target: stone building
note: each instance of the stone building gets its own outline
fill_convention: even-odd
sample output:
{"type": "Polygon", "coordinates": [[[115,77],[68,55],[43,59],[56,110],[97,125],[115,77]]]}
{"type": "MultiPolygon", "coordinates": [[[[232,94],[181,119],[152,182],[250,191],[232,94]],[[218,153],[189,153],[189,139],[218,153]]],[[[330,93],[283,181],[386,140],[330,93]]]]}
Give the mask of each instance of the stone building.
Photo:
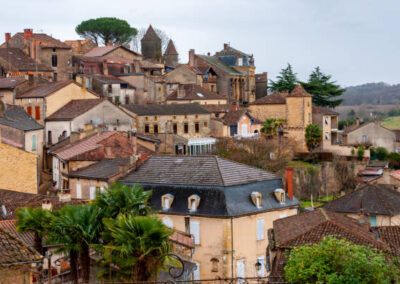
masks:
{"type": "Polygon", "coordinates": [[[72,47],[44,33],[33,33],[33,29],[24,29],[24,33],[17,33],[11,37],[6,34],[7,41],[0,46],[0,47],[4,48],[8,47],[17,48],[21,50],[33,59],[52,68],[54,72],[53,77],[54,81],[60,81],[72,79],[72,47]]]}
{"type": "Polygon", "coordinates": [[[72,48],[72,54],[75,55],[83,55],[91,50],[98,46],[90,39],[87,39],[83,40],[67,40],[63,42],[72,48]]]}
{"type": "Polygon", "coordinates": [[[164,64],[168,66],[172,66],[173,67],[178,65],[179,58],[179,55],[172,40],[169,40],[166,50],[165,49],[163,60],[164,58],[164,64]]]}
{"type": "Polygon", "coordinates": [[[186,84],[184,85],[179,85],[177,89],[170,94],[166,99],[166,104],[197,103],[201,105],[206,105],[213,104],[217,105],[222,104],[227,104],[227,98],[220,95],[212,92],[207,89],[203,88],[198,85],[192,84],[186,84]]]}
{"type": "Polygon", "coordinates": [[[257,262],[266,263],[265,255],[266,249],[269,243],[267,231],[271,228],[274,220],[297,214],[299,203],[292,193],[292,189],[284,191],[281,178],[269,172],[214,156],[178,156],[158,155],[149,159],[140,167],[126,176],[122,180],[125,184],[130,185],[140,184],[147,190],[152,190],[152,196],[150,202],[151,207],[157,211],[162,221],[169,227],[192,234],[194,238],[195,248],[192,260],[197,264],[197,268],[194,272],[194,280],[207,279],[266,276],[267,270],[256,271],[255,265],[257,262]]]}
{"type": "Polygon", "coordinates": [[[244,109],[239,109],[237,110],[230,110],[225,113],[222,117],[218,118],[212,118],[211,123],[211,130],[212,136],[217,137],[231,137],[242,138],[257,137],[262,127],[262,123],[254,118],[244,109]]]}
{"type": "Polygon", "coordinates": [[[29,88],[29,84],[27,80],[23,77],[9,77],[7,78],[0,78],[0,100],[7,104],[15,104],[15,98],[18,93],[20,93],[28,88],[29,88]]]}
{"type": "Polygon", "coordinates": [[[153,28],[151,24],[145,34],[141,40],[141,52],[143,56],[144,59],[150,59],[158,61],[160,61],[162,57],[162,48],[161,39],[157,34],[153,28]]]}
{"type": "Polygon", "coordinates": [[[255,74],[255,79],[256,95],[256,99],[262,98],[268,94],[268,89],[267,91],[268,85],[268,73],[266,72],[264,72],[260,74],[255,74]]]}

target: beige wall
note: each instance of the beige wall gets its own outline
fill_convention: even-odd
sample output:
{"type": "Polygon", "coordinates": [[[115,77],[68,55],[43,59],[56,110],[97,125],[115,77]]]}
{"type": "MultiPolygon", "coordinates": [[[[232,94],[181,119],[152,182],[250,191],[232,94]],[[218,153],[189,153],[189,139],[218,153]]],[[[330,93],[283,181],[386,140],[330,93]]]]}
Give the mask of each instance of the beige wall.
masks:
{"type": "Polygon", "coordinates": [[[201,85],[202,80],[201,76],[197,76],[194,72],[190,70],[186,67],[184,65],[180,65],[175,69],[169,72],[165,75],[168,79],[168,81],[179,82],[177,83],[186,84],[192,84],[201,85]]]}
{"type": "Polygon", "coordinates": [[[13,104],[13,92],[8,89],[0,89],[0,101],[1,99],[4,103],[9,104],[13,104]]]}
{"type": "Polygon", "coordinates": [[[282,119],[286,119],[286,104],[267,104],[263,105],[249,105],[249,110],[252,116],[261,121],[265,121],[267,118],[282,119]]]}
{"type": "MultiPolygon", "coordinates": [[[[230,218],[191,217],[190,221],[198,221],[200,225],[200,244],[196,245],[193,261],[200,264],[200,279],[213,279],[217,277],[231,277],[232,244],[231,233],[231,229],[233,232],[234,268],[234,275],[236,278],[236,264],[238,260],[245,260],[245,269],[246,277],[256,277],[255,264],[258,256],[265,256],[266,248],[268,244],[268,237],[267,233],[268,229],[272,228],[272,222],[282,216],[289,216],[297,214],[297,209],[284,209],[235,218],[232,219],[233,229],[230,218]],[[264,238],[261,240],[257,240],[257,219],[264,219],[264,238]],[[213,258],[219,259],[218,272],[212,272],[212,264],[210,260],[213,258]]],[[[185,225],[184,216],[164,213],[160,213],[161,220],[166,217],[170,219],[173,223],[174,228],[185,232],[185,225]]]]}
{"type": "Polygon", "coordinates": [[[17,267],[4,267],[0,268],[0,284],[8,284],[12,283],[17,284],[31,284],[32,282],[32,274],[31,270],[32,268],[28,266],[19,266],[17,267]]]}
{"type": "Polygon", "coordinates": [[[395,134],[391,131],[381,126],[377,123],[370,123],[353,131],[347,134],[347,144],[352,145],[363,144],[362,137],[366,135],[366,140],[368,144],[370,144],[374,147],[382,147],[386,148],[390,152],[395,151],[395,134]]]}
{"type": "Polygon", "coordinates": [[[44,107],[43,98],[20,98],[15,100],[15,104],[23,107],[26,112],[28,112],[28,107],[31,107],[32,111],[31,115],[36,121],[42,125],[44,125],[44,107]],[[39,106],[40,112],[40,118],[36,118],[35,108],[39,106]]]}
{"type": "Polygon", "coordinates": [[[122,48],[118,48],[114,50],[103,56],[106,58],[113,58],[117,57],[122,58],[133,60],[139,60],[143,57],[142,56],[136,55],[122,48]]]}
{"type": "MultiPolygon", "coordinates": [[[[383,215],[374,215],[377,217],[376,220],[376,225],[379,226],[399,226],[400,224],[400,215],[391,216],[383,215]]],[[[364,219],[368,225],[369,222],[369,216],[365,215],[357,214],[344,214],[347,216],[357,220],[364,219]]]]}
{"type": "Polygon", "coordinates": [[[38,194],[38,156],[0,142],[0,163],[1,167],[0,174],[0,188],[10,190],[28,193],[38,194]]]}
{"type": "Polygon", "coordinates": [[[25,150],[28,152],[38,155],[39,161],[39,168],[41,169],[43,165],[43,156],[44,136],[44,132],[43,128],[38,130],[30,131],[25,132],[25,150]],[[35,135],[36,137],[36,148],[34,151],[32,148],[33,141],[32,136],[35,135]]]}
{"type": "Polygon", "coordinates": [[[312,110],[311,97],[286,97],[286,118],[288,127],[305,127],[312,122],[312,110]]]}
{"type": "Polygon", "coordinates": [[[76,192],[77,184],[80,184],[81,188],[82,195],[82,199],[87,200],[91,199],[90,198],[90,187],[94,187],[98,189],[104,188],[102,189],[104,189],[108,187],[108,183],[109,182],[86,179],[78,178],[70,178],[69,181],[69,187],[71,191],[71,197],[74,198],[78,198],[76,192]]]}

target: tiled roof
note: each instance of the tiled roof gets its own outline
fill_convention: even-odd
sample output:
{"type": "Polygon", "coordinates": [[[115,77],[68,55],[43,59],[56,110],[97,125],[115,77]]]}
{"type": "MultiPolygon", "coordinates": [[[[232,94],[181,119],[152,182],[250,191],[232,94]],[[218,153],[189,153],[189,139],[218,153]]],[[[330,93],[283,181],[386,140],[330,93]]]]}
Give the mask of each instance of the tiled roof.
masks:
{"type": "Polygon", "coordinates": [[[27,81],[25,78],[21,77],[9,77],[7,78],[1,78],[0,81],[0,89],[11,89],[17,86],[18,85],[23,83],[27,81]]]}
{"type": "Polygon", "coordinates": [[[196,55],[207,62],[212,65],[216,67],[224,72],[228,73],[230,75],[244,75],[244,74],[240,72],[226,64],[216,59],[215,56],[210,56],[200,55],[196,55]]]}
{"type": "Polygon", "coordinates": [[[373,227],[373,230],[378,233],[379,238],[385,243],[387,244],[390,249],[393,253],[398,255],[400,252],[400,226],[382,226],[378,227],[373,227]]]}
{"type": "Polygon", "coordinates": [[[145,183],[187,185],[212,186],[228,186],[251,183],[261,181],[279,179],[275,174],[263,170],[238,163],[215,156],[167,156],[157,155],[149,159],[137,170],[126,176],[123,180],[126,182],[145,183]]]}
{"type": "Polygon", "coordinates": [[[6,108],[5,114],[4,116],[0,116],[0,124],[25,131],[29,131],[34,130],[43,129],[43,126],[39,124],[30,116],[26,113],[24,109],[18,106],[12,105],[7,105],[6,108]]]}
{"type": "Polygon", "coordinates": [[[240,109],[238,110],[231,110],[227,112],[221,120],[224,124],[229,126],[232,125],[237,124],[240,119],[243,115],[247,113],[248,112],[244,109],[240,109]]]}
{"type": "Polygon", "coordinates": [[[285,92],[275,92],[275,93],[268,95],[265,96],[258,99],[251,103],[251,105],[255,105],[272,104],[286,104],[286,101],[285,96],[289,93],[285,92]]]}
{"type": "Polygon", "coordinates": [[[400,214],[400,193],[393,189],[393,185],[371,184],[362,185],[358,190],[332,201],[325,205],[326,208],[332,211],[343,213],[361,213],[375,215],[387,215],[392,216],[400,214]]]}
{"type": "Polygon", "coordinates": [[[299,84],[286,96],[289,97],[312,97],[312,95],[307,92],[306,91],[301,84],[299,84]]]}
{"type": "Polygon", "coordinates": [[[380,249],[384,249],[386,246],[381,240],[375,240],[375,235],[366,227],[360,224],[356,220],[338,213],[332,212],[324,208],[318,208],[316,210],[285,218],[275,220],[273,223],[275,246],[279,248],[290,248],[307,244],[312,244],[320,242],[325,236],[333,235],[340,238],[344,238],[358,245],[371,245],[380,249]]]}
{"type": "Polygon", "coordinates": [[[68,145],[55,150],[49,152],[53,154],[64,160],[68,160],[79,155],[101,147],[100,142],[118,133],[114,131],[108,131],[97,134],[91,136],[81,140],[71,145],[68,145]]]}
{"type": "Polygon", "coordinates": [[[23,263],[30,263],[41,262],[42,256],[35,251],[34,249],[29,247],[24,243],[9,233],[0,228],[0,266],[20,265],[23,263]]]}
{"type": "Polygon", "coordinates": [[[162,69],[164,68],[163,65],[155,62],[153,62],[150,60],[141,60],[139,63],[140,67],[144,69],[162,69]]]}
{"type": "Polygon", "coordinates": [[[153,28],[152,25],[150,25],[143,37],[142,40],[149,41],[151,41],[155,39],[161,40],[153,28]]]}
{"type": "Polygon", "coordinates": [[[194,245],[194,241],[191,237],[191,236],[186,234],[186,233],[179,231],[175,231],[169,238],[169,240],[180,245],[193,249],[195,247],[194,245]]]}
{"type": "Polygon", "coordinates": [[[322,114],[335,116],[339,115],[339,113],[332,110],[328,108],[325,108],[316,106],[312,106],[312,113],[318,113],[322,114]]]}
{"type": "Polygon", "coordinates": [[[167,47],[164,54],[167,55],[178,55],[177,51],[176,50],[175,46],[172,40],[170,39],[168,43],[167,47]]]}
{"type": "MultiPolygon", "coordinates": [[[[188,69],[198,75],[202,75],[204,74],[200,68],[200,66],[192,66],[188,64],[183,64],[182,66],[186,67],[188,69]]],[[[205,68],[209,68],[211,67],[205,66],[205,68]]]]}
{"type": "Polygon", "coordinates": [[[38,98],[45,97],[59,90],[72,83],[74,83],[74,81],[70,80],[69,81],[49,82],[50,83],[41,84],[37,86],[31,88],[22,93],[17,95],[16,97],[19,98],[38,98]]]}
{"type": "MultiPolygon", "coordinates": [[[[46,34],[42,33],[33,33],[32,36],[32,38],[38,41],[40,41],[40,45],[41,47],[50,48],[56,48],[71,49],[71,46],[70,46],[65,43],[46,34]]],[[[24,33],[17,33],[16,36],[18,36],[22,38],[24,37],[24,33]]]]}
{"type": "Polygon", "coordinates": [[[77,117],[103,102],[105,100],[99,99],[82,99],[80,100],[72,100],[47,118],[46,117],[46,121],[52,121],[71,120],[77,117]]]}
{"type": "Polygon", "coordinates": [[[0,64],[4,65],[5,68],[9,68],[13,71],[36,71],[52,72],[53,70],[51,67],[44,64],[39,63],[37,64],[35,60],[28,56],[21,50],[17,48],[0,48],[0,64]]]}
{"type": "Polygon", "coordinates": [[[132,53],[136,55],[140,55],[140,54],[129,49],[123,46],[119,45],[113,45],[109,46],[99,46],[92,49],[88,52],[83,55],[86,57],[100,57],[104,56],[109,53],[119,48],[121,48],[132,53]]]}
{"type": "Polygon", "coordinates": [[[16,228],[16,220],[2,220],[4,221],[0,221],[0,229],[2,229],[10,234],[16,238],[22,241],[28,246],[33,248],[35,243],[34,238],[34,233],[32,232],[18,232],[16,228]]]}
{"type": "Polygon", "coordinates": [[[153,115],[175,115],[196,114],[208,114],[209,112],[203,108],[198,104],[169,104],[165,105],[153,104],[147,105],[125,105],[122,107],[140,116],[153,115]]]}
{"type": "Polygon", "coordinates": [[[244,56],[250,56],[250,55],[236,49],[232,47],[228,44],[224,49],[218,52],[218,54],[225,55],[230,55],[232,54],[244,56]]]}
{"type": "Polygon", "coordinates": [[[232,110],[232,105],[228,104],[208,104],[206,105],[202,105],[202,109],[203,108],[213,113],[221,113],[226,112],[232,110]]]}
{"type": "Polygon", "coordinates": [[[198,85],[192,84],[185,84],[184,86],[183,84],[184,97],[178,98],[178,90],[176,90],[169,95],[166,99],[167,101],[170,100],[178,100],[176,101],[183,100],[210,100],[227,99],[216,93],[210,91],[198,85]]]}

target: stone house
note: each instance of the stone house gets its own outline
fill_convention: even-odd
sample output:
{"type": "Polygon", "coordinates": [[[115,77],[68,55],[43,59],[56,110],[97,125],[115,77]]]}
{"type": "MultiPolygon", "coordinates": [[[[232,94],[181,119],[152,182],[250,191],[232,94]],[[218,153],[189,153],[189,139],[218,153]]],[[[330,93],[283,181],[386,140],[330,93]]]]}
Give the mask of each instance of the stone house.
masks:
{"type": "Polygon", "coordinates": [[[28,114],[32,116],[38,123],[44,125],[45,119],[72,100],[83,99],[98,99],[99,97],[96,93],[86,88],[86,85],[80,85],[73,81],[64,81],[60,82],[54,82],[41,84],[33,87],[21,93],[16,96],[15,104],[24,108],[28,114]]]}
{"type": "Polygon", "coordinates": [[[0,78],[0,100],[7,104],[15,104],[15,100],[16,94],[21,92],[25,90],[29,87],[28,80],[27,80],[23,77],[9,77],[7,78],[0,78]]]}
{"type": "Polygon", "coordinates": [[[393,185],[376,184],[362,184],[353,192],[345,195],[337,199],[332,201],[325,205],[325,208],[331,211],[343,214],[357,220],[363,224],[368,224],[373,227],[376,226],[393,226],[400,225],[400,192],[397,191],[393,185]]]}
{"type": "Polygon", "coordinates": [[[244,109],[240,109],[238,110],[231,110],[226,112],[222,118],[213,118],[211,121],[211,130],[212,136],[217,137],[229,137],[244,138],[257,137],[260,132],[262,127],[262,123],[254,118],[244,109]]]}
{"type": "Polygon", "coordinates": [[[97,99],[84,99],[80,100],[73,100],[45,119],[45,141],[47,141],[47,146],[58,142],[66,137],[70,136],[74,132],[80,132],[86,129],[90,126],[93,128],[100,127],[104,129],[118,131],[131,131],[134,127],[134,118],[129,115],[118,107],[107,100],[97,99]]]}
{"type": "MultiPolygon", "coordinates": [[[[121,45],[109,45],[105,46],[97,46],[92,49],[83,55],[86,57],[100,57],[104,59],[106,58],[109,59],[117,59],[115,58],[125,59],[133,61],[136,60],[140,60],[142,59],[142,55],[121,45]]],[[[129,73],[131,72],[126,72],[129,73]]]]}
{"type": "Polygon", "coordinates": [[[33,59],[39,62],[51,67],[54,72],[53,77],[53,81],[62,81],[72,79],[72,48],[68,45],[44,33],[33,33],[33,29],[24,29],[24,33],[17,33],[10,37],[6,35],[6,42],[1,45],[2,48],[8,47],[20,49],[33,59]]]}
{"type": "Polygon", "coordinates": [[[227,105],[227,98],[219,95],[204,88],[198,85],[192,84],[184,84],[186,85],[181,85],[166,98],[166,104],[178,104],[197,103],[201,105],[213,104],[217,105],[221,104],[222,105],[227,105]]]}
{"type": "Polygon", "coordinates": [[[38,166],[40,170],[43,166],[43,157],[44,135],[44,127],[31,118],[22,108],[14,105],[5,105],[0,100],[0,126],[1,136],[4,142],[30,153],[37,155],[39,163],[38,166]]]}
{"type": "Polygon", "coordinates": [[[90,39],[87,39],[83,40],[67,40],[63,42],[72,48],[72,54],[75,55],[83,55],[91,50],[98,46],[90,39]]]}
{"type": "Polygon", "coordinates": [[[159,156],[152,157],[136,170],[125,176],[122,180],[125,184],[130,185],[141,184],[145,190],[152,190],[152,196],[150,202],[151,207],[159,212],[159,216],[166,225],[175,229],[189,233],[194,236],[195,246],[193,261],[197,264],[197,268],[194,272],[194,280],[207,279],[246,277],[265,276],[266,270],[257,272],[254,265],[258,262],[265,263],[265,253],[268,243],[267,231],[271,228],[274,220],[297,214],[299,205],[297,199],[293,197],[291,189],[287,192],[283,189],[282,178],[266,171],[213,156],[159,156]]]}

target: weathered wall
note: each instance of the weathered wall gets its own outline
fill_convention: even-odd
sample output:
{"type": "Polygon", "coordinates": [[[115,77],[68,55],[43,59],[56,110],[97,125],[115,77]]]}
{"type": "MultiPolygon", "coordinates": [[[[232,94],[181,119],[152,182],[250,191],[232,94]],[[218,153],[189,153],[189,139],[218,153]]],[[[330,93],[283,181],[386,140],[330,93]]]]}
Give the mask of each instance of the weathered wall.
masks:
{"type": "Polygon", "coordinates": [[[69,187],[71,191],[71,194],[72,198],[78,198],[77,193],[77,189],[78,185],[81,185],[82,199],[87,200],[91,199],[90,198],[90,187],[94,187],[101,190],[101,188],[105,189],[109,186],[107,182],[87,179],[77,178],[70,178],[69,181],[69,187]]]}
{"type": "Polygon", "coordinates": [[[40,62],[52,67],[57,77],[57,81],[63,81],[72,79],[72,49],[46,48],[41,48],[38,55],[40,62]],[[57,56],[57,66],[52,66],[52,58],[53,54],[57,56]]]}
{"type": "Polygon", "coordinates": [[[263,105],[249,105],[249,107],[248,108],[252,116],[261,121],[265,121],[267,118],[280,119],[286,119],[286,105],[284,104],[267,104],[263,105]]]}
{"type": "Polygon", "coordinates": [[[352,145],[364,144],[362,140],[363,136],[366,136],[366,140],[368,144],[370,144],[374,147],[382,147],[386,148],[390,152],[395,151],[395,134],[391,131],[379,125],[379,123],[368,123],[368,124],[353,131],[347,134],[347,144],[352,145]]]}
{"type": "Polygon", "coordinates": [[[199,81],[198,76],[192,71],[183,65],[181,65],[169,72],[165,75],[168,80],[173,82],[177,82],[181,84],[192,84],[201,85],[201,81],[199,81]]]}

